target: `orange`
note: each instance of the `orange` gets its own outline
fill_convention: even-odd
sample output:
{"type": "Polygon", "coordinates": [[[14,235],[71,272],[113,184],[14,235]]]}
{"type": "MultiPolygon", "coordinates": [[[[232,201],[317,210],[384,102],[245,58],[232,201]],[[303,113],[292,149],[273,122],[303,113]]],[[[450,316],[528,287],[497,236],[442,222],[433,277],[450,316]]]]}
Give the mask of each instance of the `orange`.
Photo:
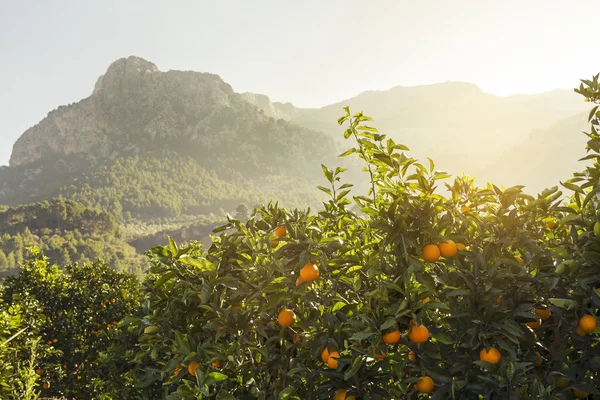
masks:
{"type": "Polygon", "coordinates": [[[272,248],[274,248],[278,247],[279,243],[279,241],[275,240],[274,239],[271,243],[272,248]]]}
{"type": "Polygon", "coordinates": [[[181,364],[177,364],[173,372],[173,375],[178,375],[183,367],[183,365],[181,364]]]}
{"type": "Polygon", "coordinates": [[[429,338],[429,332],[426,326],[422,325],[417,325],[419,326],[414,326],[413,325],[409,334],[410,340],[416,343],[425,343],[429,338]]]}
{"type": "Polygon", "coordinates": [[[430,297],[428,297],[424,299],[421,301],[424,303],[426,303],[430,301],[430,297]]]}
{"type": "Polygon", "coordinates": [[[296,320],[296,316],[294,312],[289,309],[285,309],[280,312],[278,316],[278,320],[279,324],[283,327],[290,327],[294,324],[296,320]]]}
{"type": "Polygon", "coordinates": [[[215,361],[211,364],[211,366],[214,370],[215,369],[220,367],[221,365],[221,361],[219,360],[217,360],[215,361]]]}
{"type": "Polygon", "coordinates": [[[43,373],[44,372],[43,369],[36,369],[35,372],[36,374],[41,376],[43,373]]]}
{"type": "Polygon", "coordinates": [[[338,365],[338,361],[337,360],[340,356],[339,352],[335,351],[332,351],[329,355],[327,362],[328,367],[332,369],[337,369],[338,365]]]}
{"type": "Polygon", "coordinates": [[[582,326],[578,326],[576,330],[577,335],[581,336],[585,336],[588,334],[580,327],[582,326]]]}
{"type": "Polygon", "coordinates": [[[300,332],[298,333],[296,333],[293,339],[293,342],[294,344],[299,342],[302,338],[302,336],[305,334],[300,332]]]}
{"type": "Polygon", "coordinates": [[[438,245],[441,255],[442,256],[448,258],[455,257],[457,253],[457,248],[456,243],[451,240],[449,240],[445,242],[440,242],[439,247],[438,245]]]}
{"type": "Polygon", "coordinates": [[[500,300],[501,302],[503,296],[501,295],[499,295],[496,299],[496,303],[500,303],[500,300]]]}
{"type": "Polygon", "coordinates": [[[470,211],[470,208],[468,206],[464,205],[463,207],[462,205],[460,209],[462,213],[466,213],[470,211]]]}
{"type": "Polygon", "coordinates": [[[43,387],[45,389],[49,389],[50,387],[50,383],[48,382],[44,382],[43,387]]]}
{"type": "Polygon", "coordinates": [[[547,227],[552,230],[556,228],[558,224],[556,221],[552,221],[547,223],[547,227]]]}
{"type": "Polygon", "coordinates": [[[541,366],[543,361],[543,359],[540,353],[536,351],[537,359],[536,357],[535,364],[537,366],[541,366]]]}
{"type": "Polygon", "coordinates": [[[384,343],[389,344],[393,344],[397,343],[400,339],[401,336],[399,330],[394,330],[396,331],[389,332],[385,334],[384,334],[382,338],[384,343]]]}
{"type": "Polygon", "coordinates": [[[542,320],[540,319],[536,319],[538,320],[526,323],[526,325],[532,329],[535,329],[541,326],[542,322],[542,320]]]}
{"type": "Polygon", "coordinates": [[[551,312],[551,310],[547,308],[536,308],[534,311],[537,316],[542,320],[546,320],[550,318],[551,312]]]}
{"type": "Polygon", "coordinates": [[[524,266],[525,263],[524,263],[523,259],[519,256],[515,256],[516,261],[517,261],[520,266],[524,266]]]}
{"type": "Polygon", "coordinates": [[[311,263],[307,263],[300,271],[300,277],[306,282],[311,282],[315,280],[319,277],[319,271],[318,267],[311,263]]]}
{"type": "Polygon", "coordinates": [[[414,351],[410,351],[408,355],[409,360],[414,361],[415,361],[416,357],[416,355],[414,351]]]}
{"type": "Polygon", "coordinates": [[[429,393],[433,391],[434,387],[434,382],[431,377],[426,376],[422,376],[415,385],[415,389],[420,392],[423,393],[429,393]]]}
{"type": "Polygon", "coordinates": [[[198,292],[197,294],[197,298],[198,297],[201,302],[203,298],[202,292],[198,292]]]}
{"type": "Polygon", "coordinates": [[[304,279],[303,281],[302,277],[298,277],[296,281],[296,286],[298,286],[303,283],[304,283],[304,279]]]}
{"type": "Polygon", "coordinates": [[[579,322],[579,326],[583,332],[587,334],[592,333],[596,328],[597,324],[596,319],[594,316],[590,315],[586,315],[581,318],[579,322]]]}
{"type": "Polygon", "coordinates": [[[383,349],[379,348],[373,348],[373,357],[379,360],[383,360],[387,355],[387,354],[383,349]]]}
{"type": "Polygon", "coordinates": [[[497,364],[501,358],[501,353],[495,348],[494,347],[490,347],[487,351],[484,347],[480,352],[480,360],[482,361],[486,361],[492,364],[497,364]]]}
{"type": "Polygon", "coordinates": [[[355,396],[348,396],[346,395],[349,390],[347,389],[339,389],[341,390],[337,390],[334,395],[333,400],[355,400],[355,396]]]}
{"type": "Polygon", "coordinates": [[[56,338],[52,340],[53,343],[57,343],[58,342],[58,338],[57,340],[56,338]]]}
{"type": "Polygon", "coordinates": [[[440,257],[440,250],[437,245],[431,244],[429,244],[425,246],[423,250],[422,257],[426,262],[428,262],[432,263],[437,261],[440,257]]]}
{"type": "Polygon", "coordinates": [[[285,226],[281,226],[277,228],[274,233],[275,238],[279,238],[287,235],[287,231],[285,226]]]}
{"type": "Polygon", "coordinates": [[[578,389],[573,389],[573,392],[576,398],[582,399],[585,398],[589,395],[588,393],[578,389]]]}
{"type": "Polygon", "coordinates": [[[458,251],[462,251],[466,250],[466,246],[464,244],[460,243],[456,243],[456,247],[458,251]]]}
{"type": "MultiPolygon", "coordinates": [[[[321,353],[321,357],[324,363],[328,363],[327,362],[330,356],[329,350],[328,350],[327,346],[326,346],[321,353]]],[[[336,352],[338,351],[334,348],[332,348],[332,352],[336,352]]]]}
{"type": "Polygon", "coordinates": [[[199,365],[199,363],[195,361],[192,361],[188,366],[188,373],[193,376],[196,376],[196,369],[199,365]]]}

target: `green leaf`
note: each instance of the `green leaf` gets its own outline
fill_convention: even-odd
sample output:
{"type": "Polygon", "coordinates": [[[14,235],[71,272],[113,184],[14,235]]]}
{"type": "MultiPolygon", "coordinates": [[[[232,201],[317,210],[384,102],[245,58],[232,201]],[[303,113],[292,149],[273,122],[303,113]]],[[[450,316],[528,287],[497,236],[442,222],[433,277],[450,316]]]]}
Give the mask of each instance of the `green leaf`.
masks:
{"type": "Polygon", "coordinates": [[[197,268],[202,272],[211,271],[215,272],[216,267],[213,263],[203,258],[199,259],[195,258],[185,255],[178,260],[181,262],[193,266],[197,268]]]}
{"type": "Polygon", "coordinates": [[[169,237],[168,235],[169,248],[171,255],[173,258],[177,256],[178,250],[177,246],[175,242],[170,235],[169,237]]]}
{"type": "Polygon", "coordinates": [[[578,307],[578,303],[576,301],[568,299],[554,298],[550,298],[549,301],[553,304],[561,308],[565,308],[567,310],[572,310],[578,307]]]}
{"type": "Polygon", "coordinates": [[[210,386],[211,385],[225,380],[229,377],[228,376],[219,372],[212,372],[207,375],[205,380],[205,384],[210,386]]]}
{"type": "Polygon", "coordinates": [[[597,110],[600,106],[596,105],[598,106],[595,106],[590,112],[588,118],[588,122],[590,122],[594,116],[594,114],[595,114],[597,110]]]}
{"type": "Polygon", "coordinates": [[[334,313],[341,309],[348,304],[344,303],[345,302],[336,302],[332,308],[332,313],[334,313]]]}
{"type": "Polygon", "coordinates": [[[396,325],[397,323],[395,319],[390,318],[386,320],[380,327],[381,330],[385,330],[390,328],[396,325]]]}
{"type": "Polygon", "coordinates": [[[344,376],[344,380],[348,380],[351,378],[359,371],[363,364],[363,361],[361,357],[355,357],[353,361],[352,365],[349,369],[345,371],[344,376]]]}

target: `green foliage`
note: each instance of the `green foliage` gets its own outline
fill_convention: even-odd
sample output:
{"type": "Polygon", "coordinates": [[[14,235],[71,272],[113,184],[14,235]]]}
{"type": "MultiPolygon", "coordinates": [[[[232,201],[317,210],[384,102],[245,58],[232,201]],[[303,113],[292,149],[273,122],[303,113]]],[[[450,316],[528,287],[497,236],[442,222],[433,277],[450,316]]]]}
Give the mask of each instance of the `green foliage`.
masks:
{"type": "MultiPolygon", "coordinates": [[[[41,340],[36,352],[35,363],[36,385],[45,397],[64,396],[71,398],[91,398],[105,399],[120,398],[132,385],[123,375],[127,369],[126,364],[135,339],[119,328],[118,323],[123,317],[136,311],[140,305],[140,286],[135,276],[116,272],[104,263],[68,265],[61,269],[51,263],[34,247],[35,258],[24,265],[17,276],[5,278],[1,292],[0,317],[10,325],[2,327],[0,338],[23,326],[25,330],[11,341],[0,366],[5,382],[13,382],[19,377],[23,377],[18,368],[19,361],[31,359],[32,352],[27,350],[31,342],[41,340]]],[[[9,390],[4,394],[15,396],[21,391],[9,390]]]]}
{"type": "Polygon", "coordinates": [[[0,276],[14,273],[28,255],[27,247],[37,246],[49,257],[62,265],[78,262],[90,262],[101,258],[117,269],[141,275],[142,259],[136,253],[134,249],[125,243],[119,227],[112,216],[106,212],[86,207],[70,200],[59,198],[43,202],[6,208],[0,212],[0,224],[3,228],[3,232],[0,236],[0,276]]]}

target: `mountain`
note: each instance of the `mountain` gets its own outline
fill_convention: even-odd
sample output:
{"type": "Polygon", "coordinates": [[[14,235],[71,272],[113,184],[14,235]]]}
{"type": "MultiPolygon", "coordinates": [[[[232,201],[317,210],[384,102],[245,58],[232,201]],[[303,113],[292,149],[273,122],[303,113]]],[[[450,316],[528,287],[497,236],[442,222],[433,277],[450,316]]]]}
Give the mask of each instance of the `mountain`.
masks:
{"type": "Polygon", "coordinates": [[[547,184],[550,178],[553,185],[557,185],[562,181],[572,178],[572,173],[583,170],[589,162],[578,161],[585,155],[585,148],[588,138],[581,132],[589,132],[589,126],[587,122],[588,112],[584,112],[565,119],[548,128],[534,131],[524,139],[521,143],[502,153],[499,159],[482,171],[482,175],[488,177],[493,181],[508,187],[518,184],[524,185],[528,188],[534,188],[539,191],[552,185],[547,184]]]}
{"type": "Polygon", "coordinates": [[[247,101],[216,75],[189,71],[160,71],[155,64],[137,57],[116,60],[97,81],[92,94],[79,102],[61,107],[51,112],[39,123],[26,131],[15,143],[8,168],[0,169],[0,204],[14,205],[33,202],[61,195],[74,199],[89,207],[100,207],[113,213],[119,219],[125,214],[144,219],[213,212],[231,209],[243,202],[254,203],[280,197],[288,205],[307,205],[318,201],[313,181],[322,177],[321,163],[330,164],[337,163],[338,150],[333,139],[322,133],[271,117],[247,101]]]}
{"type": "MultiPolygon", "coordinates": [[[[373,124],[382,132],[411,148],[413,155],[421,159],[432,158],[438,167],[456,175],[462,173],[476,176],[483,182],[493,179],[516,182],[528,179],[525,171],[501,169],[490,175],[490,165],[497,165],[505,156],[505,152],[521,145],[535,130],[544,131],[565,120],[581,113],[589,108],[576,93],[568,90],[556,90],[545,93],[529,95],[497,96],[484,92],[474,84],[459,82],[447,82],[437,84],[408,87],[398,86],[386,91],[369,91],[341,102],[317,109],[296,108],[290,104],[274,103],[264,96],[245,94],[244,98],[269,113],[305,127],[325,132],[339,138],[341,132],[336,122],[344,106],[349,106],[353,112],[361,111],[374,118],[373,124]]],[[[553,174],[540,175],[535,190],[556,184],[553,174]]],[[[577,159],[583,154],[583,148],[577,148],[573,153],[557,155],[556,160],[577,159]]],[[[566,131],[562,133],[565,141],[569,137],[578,132],[566,131]]],[[[567,168],[569,165],[558,162],[557,168],[567,168]]]]}

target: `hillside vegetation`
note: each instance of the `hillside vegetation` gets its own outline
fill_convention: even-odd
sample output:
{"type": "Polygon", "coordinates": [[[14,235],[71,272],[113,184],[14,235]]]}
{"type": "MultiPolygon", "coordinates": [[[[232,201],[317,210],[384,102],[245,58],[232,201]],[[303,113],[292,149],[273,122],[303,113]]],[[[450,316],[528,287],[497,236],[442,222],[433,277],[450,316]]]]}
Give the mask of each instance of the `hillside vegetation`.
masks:
{"type": "Polygon", "coordinates": [[[0,207],[0,225],[2,229],[0,236],[0,277],[14,273],[29,255],[27,248],[36,246],[55,262],[60,265],[68,265],[72,263],[90,263],[98,259],[102,259],[114,268],[141,276],[143,260],[123,239],[120,228],[110,214],[95,208],[89,208],[73,201],[62,199],[54,199],[47,201],[14,207],[0,207]]]}

